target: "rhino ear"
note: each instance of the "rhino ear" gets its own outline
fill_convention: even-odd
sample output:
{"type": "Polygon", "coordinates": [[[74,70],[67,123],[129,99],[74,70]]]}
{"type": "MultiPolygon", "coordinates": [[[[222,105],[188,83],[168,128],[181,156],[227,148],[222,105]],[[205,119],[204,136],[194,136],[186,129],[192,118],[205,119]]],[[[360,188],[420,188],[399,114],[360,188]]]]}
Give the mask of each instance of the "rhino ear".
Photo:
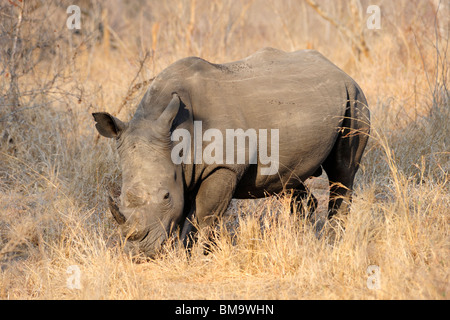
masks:
{"type": "Polygon", "coordinates": [[[127,125],[123,122],[117,118],[105,112],[99,112],[97,113],[92,113],[93,116],[96,122],[96,128],[101,135],[108,138],[117,138],[120,134],[120,133],[126,129],[127,125]]]}
{"type": "Polygon", "coordinates": [[[157,126],[163,130],[170,130],[170,129],[175,118],[178,113],[180,106],[180,99],[177,93],[173,93],[172,95],[172,99],[168,105],[160,116],[157,120],[157,126]]]}

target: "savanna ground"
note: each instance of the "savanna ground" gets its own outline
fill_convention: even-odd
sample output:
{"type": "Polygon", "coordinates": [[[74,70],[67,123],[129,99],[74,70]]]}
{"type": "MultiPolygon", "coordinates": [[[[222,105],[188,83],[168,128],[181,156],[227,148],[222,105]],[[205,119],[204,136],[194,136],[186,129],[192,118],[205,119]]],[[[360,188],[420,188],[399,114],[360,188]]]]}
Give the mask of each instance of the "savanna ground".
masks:
{"type": "MultiPolygon", "coordinates": [[[[298,0],[96,1],[35,1],[1,0],[0,8],[0,299],[370,299],[449,299],[449,228],[450,206],[448,172],[450,167],[449,96],[448,85],[449,1],[415,0],[384,1],[380,0],[318,1],[320,7],[314,9],[315,1],[298,0]],[[194,246],[190,258],[178,244],[168,245],[159,258],[151,261],[137,261],[123,253],[123,241],[107,207],[107,193],[121,181],[114,142],[98,137],[90,112],[107,111],[126,120],[130,119],[151,78],[177,59],[193,55],[218,63],[240,59],[267,45],[288,51],[309,48],[317,49],[352,76],[365,91],[372,114],[371,138],[357,176],[352,212],[332,225],[326,224],[322,237],[306,219],[289,214],[288,194],[261,201],[244,201],[232,203],[231,216],[216,232],[217,238],[210,254],[203,255],[204,237],[194,246]],[[80,30],[68,30],[66,8],[72,4],[78,5],[82,10],[80,30]],[[368,29],[366,22],[370,15],[365,11],[370,4],[381,8],[381,29],[368,29]],[[369,265],[379,266],[379,290],[370,290],[367,285],[369,265]],[[70,288],[71,268],[74,264],[80,270],[80,288],[70,288]]],[[[325,214],[326,180],[324,176],[308,182],[320,199],[318,216],[325,214]]]]}

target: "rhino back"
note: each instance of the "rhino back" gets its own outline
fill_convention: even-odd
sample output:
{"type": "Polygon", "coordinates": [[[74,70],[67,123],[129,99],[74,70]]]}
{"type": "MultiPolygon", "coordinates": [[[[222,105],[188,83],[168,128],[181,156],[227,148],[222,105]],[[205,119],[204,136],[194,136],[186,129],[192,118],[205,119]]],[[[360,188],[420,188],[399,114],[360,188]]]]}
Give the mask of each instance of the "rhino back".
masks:
{"type": "MultiPolygon", "coordinates": [[[[227,129],[256,129],[279,130],[279,173],[272,176],[260,176],[258,168],[259,164],[244,172],[236,192],[239,197],[243,197],[250,192],[279,191],[280,186],[291,186],[304,180],[314,173],[332,149],[345,113],[347,102],[347,86],[358,86],[350,77],[319,53],[312,50],[299,51],[288,53],[267,47],[242,60],[223,64],[212,64],[202,59],[193,57],[180,60],[167,68],[156,78],[140,105],[134,118],[157,118],[167,104],[172,91],[178,92],[190,111],[193,120],[202,121],[203,131],[213,127],[223,132],[227,129]]],[[[206,168],[199,168],[196,172],[203,172],[206,168]]],[[[234,170],[242,170],[234,166],[234,170]]],[[[208,171],[213,170],[210,165],[208,171]]]]}
{"type": "Polygon", "coordinates": [[[213,65],[203,72],[196,75],[192,89],[194,119],[202,121],[204,130],[209,128],[228,129],[271,129],[279,129],[279,173],[272,176],[260,176],[258,166],[253,166],[242,179],[237,191],[237,197],[244,197],[250,192],[279,191],[281,186],[293,187],[313,174],[331,151],[344,115],[347,102],[346,85],[353,82],[349,77],[320,54],[314,51],[303,51],[288,53],[270,49],[260,51],[246,59],[236,62],[220,65],[213,65]]]}

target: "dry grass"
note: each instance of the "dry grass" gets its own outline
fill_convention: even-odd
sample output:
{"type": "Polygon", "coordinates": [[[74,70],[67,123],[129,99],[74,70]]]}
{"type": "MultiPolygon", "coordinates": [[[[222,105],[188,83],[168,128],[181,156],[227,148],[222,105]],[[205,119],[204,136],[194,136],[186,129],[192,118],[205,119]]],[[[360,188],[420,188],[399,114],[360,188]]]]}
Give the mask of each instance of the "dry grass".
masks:
{"type": "MultiPolygon", "coordinates": [[[[363,30],[371,57],[360,56],[350,41],[325,22],[303,1],[152,1],[127,4],[117,1],[29,1],[23,10],[7,1],[0,6],[0,299],[385,299],[449,299],[449,230],[450,204],[448,174],[450,166],[448,66],[449,4],[443,1],[436,19],[437,1],[377,1],[382,10],[382,30],[363,30]],[[106,189],[117,184],[120,175],[113,143],[97,137],[90,114],[93,110],[105,110],[126,119],[132,116],[135,106],[147,87],[142,84],[175,60],[190,55],[199,55],[214,62],[224,62],[244,57],[265,45],[287,50],[316,48],[354,77],[366,93],[373,116],[372,136],[358,176],[351,214],[320,232],[306,220],[288,214],[288,195],[257,201],[233,202],[231,216],[216,232],[216,240],[209,255],[203,255],[204,234],[189,256],[174,242],[155,261],[137,261],[121,252],[124,245],[107,208],[106,189]],[[68,4],[78,4],[83,9],[82,28],[78,34],[65,28],[68,4]],[[380,266],[381,284],[380,290],[368,290],[366,269],[370,265],[380,266]],[[76,264],[81,272],[81,289],[68,289],[66,268],[76,264]]],[[[346,1],[320,2],[327,12],[340,21],[348,21],[346,28],[354,31],[355,7],[347,8],[346,1]]],[[[326,205],[325,176],[309,182],[320,199],[319,215],[324,215],[326,205]]],[[[366,1],[353,1],[365,8],[366,1]]]]}

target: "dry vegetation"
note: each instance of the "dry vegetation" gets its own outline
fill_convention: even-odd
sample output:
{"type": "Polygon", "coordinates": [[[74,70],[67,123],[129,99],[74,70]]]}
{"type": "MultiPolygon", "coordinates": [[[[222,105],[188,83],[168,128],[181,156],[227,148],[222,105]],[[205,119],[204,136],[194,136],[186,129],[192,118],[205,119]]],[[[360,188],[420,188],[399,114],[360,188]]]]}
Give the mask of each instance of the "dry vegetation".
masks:
{"type": "MultiPolygon", "coordinates": [[[[0,3],[0,299],[224,299],[449,299],[449,229],[450,207],[448,176],[450,165],[450,113],[448,83],[449,1],[409,1],[319,1],[320,8],[351,33],[351,38],[323,19],[310,5],[314,1],[288,0],[95,1],[29,1],[7,0],[0,3]],[[327,226],[321,238],[309,222],[288,214],[287,197],[234,203],[232,220],[217,230],[217,239],[209,255],[203,255],[202,242],[194,247],[190,259],[179,245],[168,246],[159,259],[138,263],[122,252],[123,245],[116,226],[108,211],[106,200],[107,189],[115,185],[119,176],[113,142],[98,138],[90,113],[97,110],[107,111],[124,119],[130,118],[150,79],[171,63],[184,56],[197,55],[217,63],[240,59],[265,46],[288,50],[316,48],[355,78],[366,93],[373,116],[372,136],[358,176],[352,212],[333,226],[327,226]],[[381,6],[381,30],[366,29],[366,8],[370,3],[381,6]],[[66,9],[72,3],[82,8],[81,31],[68,30],[66,9]],[[368,290],[366,269],[370,265],[380,266],[381,289],[368,290]],[[76,264],[81,270],[81,289],[68,289],[66,269],[76,264]],[[367,56],[357,47],[362,39],[369,50],[367,56]]],[[[323,177],[310,182],[321,197],[319,213],[323,214],[325,198],[323,177]]]]}

